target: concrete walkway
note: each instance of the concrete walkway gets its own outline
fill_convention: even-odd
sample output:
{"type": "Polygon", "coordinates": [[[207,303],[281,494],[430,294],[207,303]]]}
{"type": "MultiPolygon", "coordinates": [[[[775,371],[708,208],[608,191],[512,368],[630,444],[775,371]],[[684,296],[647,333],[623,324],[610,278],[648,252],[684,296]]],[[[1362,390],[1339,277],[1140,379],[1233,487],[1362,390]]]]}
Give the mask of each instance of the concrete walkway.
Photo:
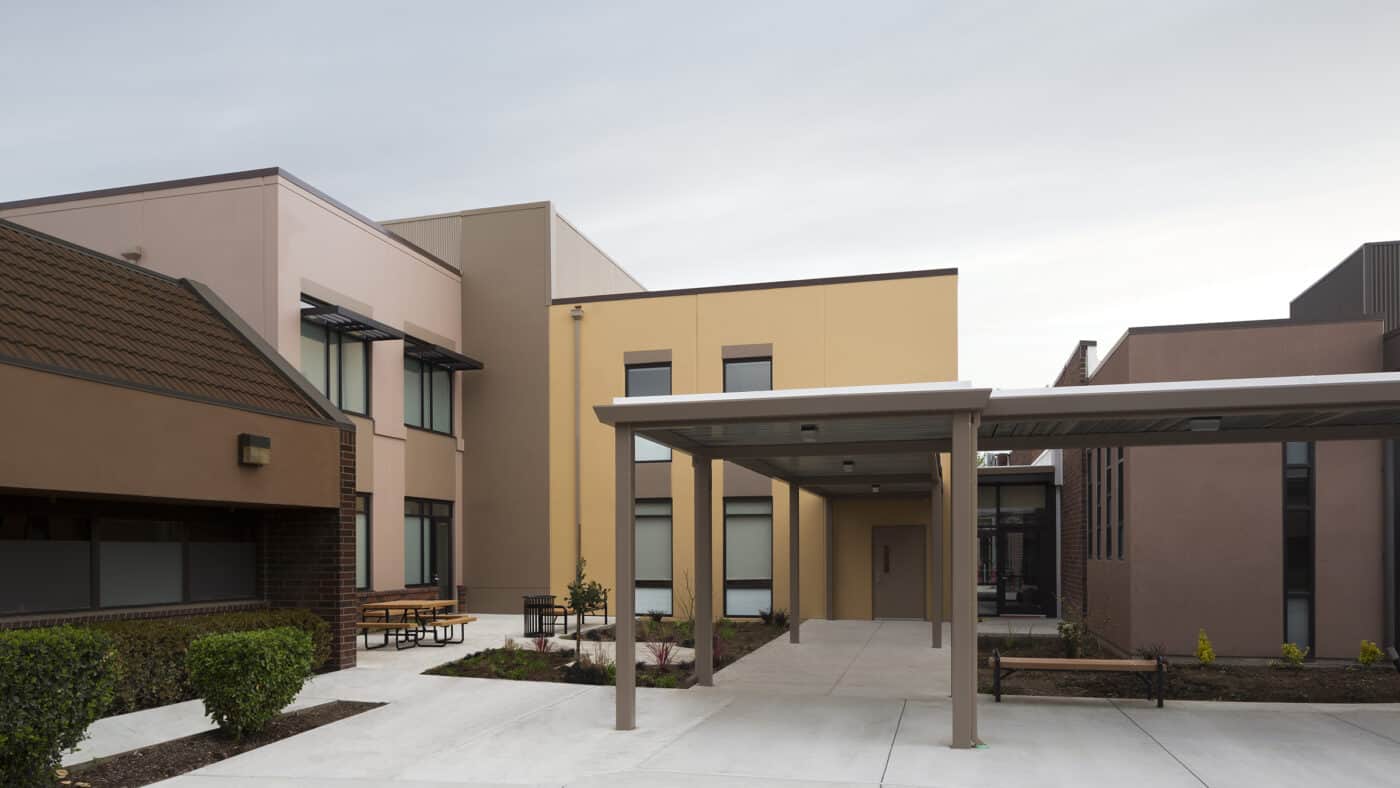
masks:
{"type": "Polygon", "coordinates": [[[612,731],[612,688],[419,676],[419,649],[367,660],[364,667],[315,678],[306,696],[385,701],[386,706],[265,747],[164,783],[176,786],[568,785],[587,786],[996,786],[1032,782],[1040,786],[1244,786],[1277,784],[1386,785],[1400,772],[1400,706],[1316,706],[1171,702],[1161,711],[1145,702],[1011,698],[999,705],[980,698],[980,727],[989,749],[957,752],[947,747],[952,708],[946,698],[946,662],[927,653],[927,625],[917,622],[804,622],[804,644],[771,643],[717,675],[717,687],[689,691],[638,689],[638,730],[612,731]],[[913,679],[901,698],[898,682],[913,679]]]}

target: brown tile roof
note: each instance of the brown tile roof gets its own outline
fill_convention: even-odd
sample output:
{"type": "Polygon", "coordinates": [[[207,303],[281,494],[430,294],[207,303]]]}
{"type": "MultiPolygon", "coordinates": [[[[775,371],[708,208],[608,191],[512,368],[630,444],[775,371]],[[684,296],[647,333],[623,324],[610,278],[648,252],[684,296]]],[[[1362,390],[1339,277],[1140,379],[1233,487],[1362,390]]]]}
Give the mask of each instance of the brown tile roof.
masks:
{"type": "Polygon", "coordinates": [[[197,400],[306,419],[330,421],[327,413],[279,366],[185,282],[158,274],[0,219],[0,363],[15,363],[197,400]]]}

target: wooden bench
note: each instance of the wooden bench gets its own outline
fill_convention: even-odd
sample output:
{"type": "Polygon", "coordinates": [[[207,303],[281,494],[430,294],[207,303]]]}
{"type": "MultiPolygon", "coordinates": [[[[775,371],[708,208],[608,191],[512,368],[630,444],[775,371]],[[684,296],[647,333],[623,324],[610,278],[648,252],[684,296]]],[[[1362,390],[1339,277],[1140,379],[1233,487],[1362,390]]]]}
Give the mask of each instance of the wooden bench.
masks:
{"type": "Polygon", "coordinates": [[[464,642],[466,624],[476,621],[476,617],[463,614],[461,615],[451,615],[428,619],[422,619],[421,623],[425,629],[431,629],[435,645],[459,644],[464,642]],[[444,627],[447,631],[447,639],[440,639],[436,629],[444,627]],[[456,640],[452,638],[452,626],[459,626],[459,634],[456,640]]]}
{"type": "Polygon", "coordinates": [[[1159,708],[1164,706],[1166,661],[1160,656],[1153,659],[1076,659],[1054,658],[1003,657],[996,649],[987,662],[994,671],[993,692],[996,703],[1001,701],[1001,680],[1021,670],[1065,671],[1127,672],[1137,676],[1147,688],[1149,701],[1155,697],[1159,708]],[[1153,680],[1148,678],[1147,674],[1155,674],[1155,689],[1153,680]]]}

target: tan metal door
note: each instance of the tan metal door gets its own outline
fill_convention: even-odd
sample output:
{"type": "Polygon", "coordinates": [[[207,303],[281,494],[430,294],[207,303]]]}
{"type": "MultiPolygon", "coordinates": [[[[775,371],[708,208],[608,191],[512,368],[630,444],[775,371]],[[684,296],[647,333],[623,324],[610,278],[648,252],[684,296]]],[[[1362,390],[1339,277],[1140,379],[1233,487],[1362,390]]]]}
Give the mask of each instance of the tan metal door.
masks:
{"type": "Polygon", "coordinates": [[[877,526],[873,528],[873,604],[874,618],[907,619],[922,619],[925,615],[925,585],[924,526],[877,526]]]}

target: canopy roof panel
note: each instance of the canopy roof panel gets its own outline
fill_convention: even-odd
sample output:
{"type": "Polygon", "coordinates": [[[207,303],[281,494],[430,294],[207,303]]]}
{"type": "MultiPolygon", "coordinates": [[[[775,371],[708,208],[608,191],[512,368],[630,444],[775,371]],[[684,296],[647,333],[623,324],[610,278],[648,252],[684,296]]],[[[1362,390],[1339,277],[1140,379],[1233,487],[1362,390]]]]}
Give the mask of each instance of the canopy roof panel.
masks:
{"type": "Polygon", "coordinates": [[[952,382],[623,398],[594,408],[603,423],[630,425],[638,434],[684,452],[734,461],[761,473],[822,492],[862,489],[880,483],[881,491],[928,490],[934,470],[932,454],[950,450],[952,413],[973,412],[980,416],[978,449],[1080,448],[1117,446],[1188,445],[1400,437],[1400,373],[1363,374],[1187,381],[998,391],[952,382]]]}

